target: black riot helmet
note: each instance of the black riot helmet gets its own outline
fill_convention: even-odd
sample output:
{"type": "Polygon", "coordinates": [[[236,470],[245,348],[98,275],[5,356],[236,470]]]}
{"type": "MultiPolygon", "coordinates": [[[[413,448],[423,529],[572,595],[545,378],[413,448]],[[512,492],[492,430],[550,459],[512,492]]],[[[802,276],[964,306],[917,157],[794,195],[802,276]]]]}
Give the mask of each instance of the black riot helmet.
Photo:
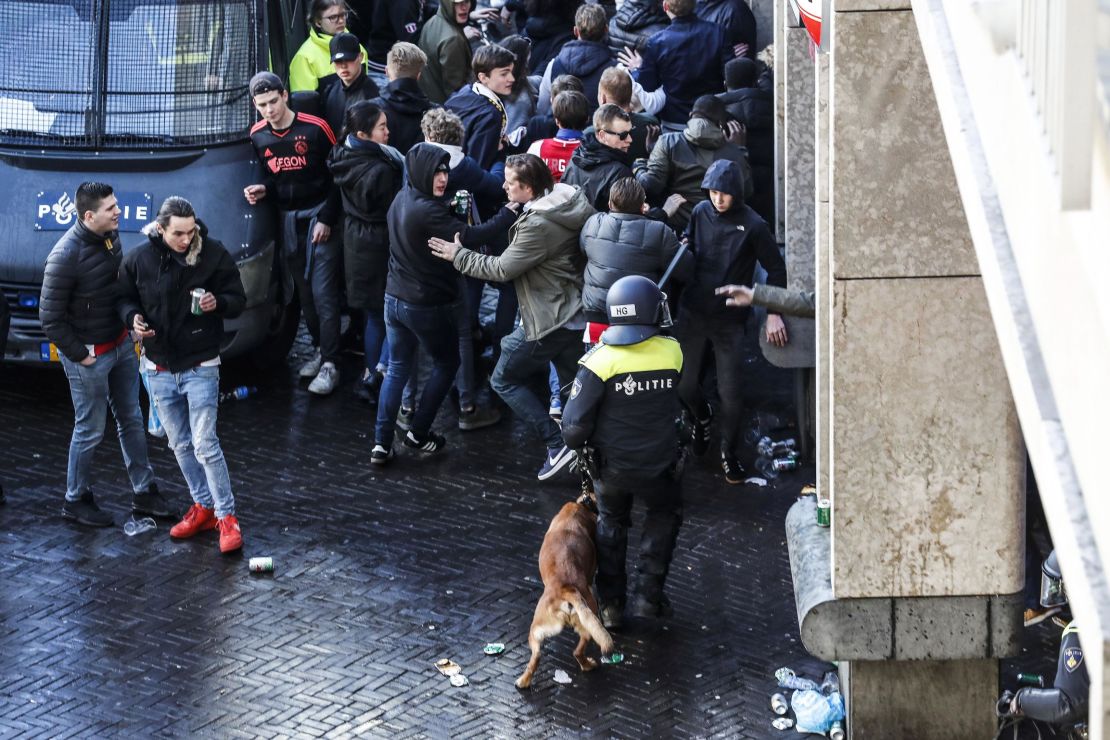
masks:
{"type": "Polygon", "coordinates": [[[1068,600],[1062,576],[1055,550],[1053,550],[1042,564],[1042,572],[1040,598],[1041,605],[1046,608],[1064,606],[1068,600]]]}
{"type": "Polygon", "coordinates": [[[609,288],[606,299],[606,313],[610,325],[601,336],[602,341],[609,345],[631,345],[645,340],[659,333],[660,328],[671,326],[671,319],[666,296],[653,281],[643,276],[633,275],[620,278],[609,288]]]}

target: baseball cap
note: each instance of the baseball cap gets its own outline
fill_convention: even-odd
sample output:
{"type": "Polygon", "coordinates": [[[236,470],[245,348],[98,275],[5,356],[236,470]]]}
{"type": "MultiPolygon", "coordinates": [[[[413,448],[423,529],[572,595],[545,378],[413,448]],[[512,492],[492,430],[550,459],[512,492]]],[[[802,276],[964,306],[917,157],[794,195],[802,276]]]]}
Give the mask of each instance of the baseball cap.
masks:
{"type": "Polygon", "coordinates": [[[279,92],[285,91],[285,86],[281,79],[274,73],[267,71],[260,71],[251,78],[249,85],[250,94],[252,98],[260,94],[274,91],[279,92]]]}
{"type": "Polygon", "coordinates": [[[358,39],[354,34],[343,32],[334,36],[330,42],[330,46],[331,62],[344,61],[353,61],[357,59],[360,53],[360,44],[358,39]]]}

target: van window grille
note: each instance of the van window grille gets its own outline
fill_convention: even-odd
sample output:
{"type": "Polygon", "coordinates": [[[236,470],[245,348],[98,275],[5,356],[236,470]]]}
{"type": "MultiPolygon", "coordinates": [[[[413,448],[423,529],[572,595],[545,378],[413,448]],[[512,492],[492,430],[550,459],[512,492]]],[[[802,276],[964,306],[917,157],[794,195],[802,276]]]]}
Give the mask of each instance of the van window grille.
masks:
{"type": "Polygon", "coordinates": [[[0,145],[114,149],[144,149],[226,143],[244,138],[253,119],[247,87],[258,60],[258,0],[5,0],[0,3],[0,59],[4,59],[5,73],[0,76],[0,145]]]}

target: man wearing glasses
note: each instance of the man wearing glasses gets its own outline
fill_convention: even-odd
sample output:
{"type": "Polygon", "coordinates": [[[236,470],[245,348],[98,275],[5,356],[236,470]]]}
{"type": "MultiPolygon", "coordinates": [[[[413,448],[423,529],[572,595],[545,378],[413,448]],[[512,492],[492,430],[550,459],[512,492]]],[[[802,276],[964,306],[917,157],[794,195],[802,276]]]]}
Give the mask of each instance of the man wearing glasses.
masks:
{"type": "Polygon", "coordinates": [[[608,104],[599,107],[593,116],[594,132],[585,134],[582,142],[575,151],[562,178],[562,182],[581,187],[593,207],[600,211],[608,211],[610,189],[615,182],[623,178],[632,176],[631,163],[628,151],[632,141],[632,123],[628,113],[616,105],[608,104]]]}
{"type": "MultiPolygon", "coordinates": [[[[344,0],[313,0],[309,4],[309,35],[290,62],[289,71],[289,91],[294,92],[313,90],[324,94],[329,86],[337,81],[338,77],[332,63],[330,44],[333,37],[346,31],[349,13],[344,0]]],[[[366,50],[360,44],[359,48],[364,64],[367,57],[366,50]]]]}

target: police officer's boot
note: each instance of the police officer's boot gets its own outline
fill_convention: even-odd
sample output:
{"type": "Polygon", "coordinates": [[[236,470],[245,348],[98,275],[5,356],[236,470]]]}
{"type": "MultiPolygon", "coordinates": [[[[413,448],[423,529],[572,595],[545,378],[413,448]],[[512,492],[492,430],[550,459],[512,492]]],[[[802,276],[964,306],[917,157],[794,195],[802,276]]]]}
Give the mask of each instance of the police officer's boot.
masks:
{"type": "Polygon", "coordinates": [[[633,616],[649,618],[660,617],[669,617],[673,612],[669,601],[663,591],[664,576],[640,572],[629,606],[629,611],[633,616]]]}

